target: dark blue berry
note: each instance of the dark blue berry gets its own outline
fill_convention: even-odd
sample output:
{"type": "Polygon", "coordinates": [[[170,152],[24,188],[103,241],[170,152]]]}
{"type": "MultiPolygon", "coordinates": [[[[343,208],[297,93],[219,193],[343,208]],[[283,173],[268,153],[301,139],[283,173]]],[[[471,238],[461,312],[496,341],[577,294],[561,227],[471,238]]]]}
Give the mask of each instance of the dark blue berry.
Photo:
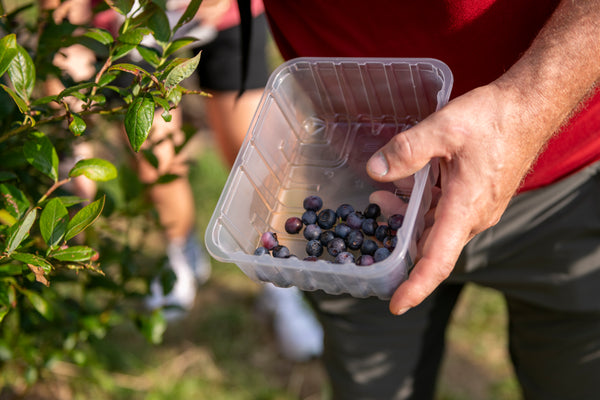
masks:
{"type": "Polygon", "coordinates": [[[322,229],[316,224],[310,224],[305,227],[304,232],[304,237],[308,240],[319,239],[320,234],[322,233],[322,229]]]}
{"type": "Polygon", "coordinates": [[[291,217],[286,220],[285,225],[286,226],[284,226],[287,233],[294,234],[296,234],[300,232],[303,226],[303,223],[301,219],[297,217],[291,217]]]}
{"type": "Polygon", "coordinates": [[[345,221],[350,213],[354,212],[354,208],[349,204],[342,204],[337,208],[336,213],[339,218],[344,221],[345,221]]]}
{"type": "Polygon", "coordinates": [[[391,230],[398,230],[402,225],[404,218],[404,216],[400,214],[394,214],[388,218],[388,226],[389,226],[391,230]]]}
{"type": "Polygon", "coordinates": [[[259,255],[270,254],[268,249],[263,246],[259,246],[254,252],[254,255],[261,256],[259,255]]]}
{"type": "Polygon", "coordinates": [[[343,239],[345,239],[352,230],[352,228],[345,223],[340,223],[335,226],[335,235],[343,239]]]}
{"type": "Polygon", "coordinates": [[[364,236],[362,232],[358,230],[352,230],[348,235],[346,239],[346,241],[347,247],[353,250],[358,250],[361,246],[364,240],[364,236]]]}
{"type": "Polygon", "coordinates": [[[339,264],[354,263],[355,259],[353,254],[349,252],[340,252],[335,258],[335,263],[339,264]]]}
{"type": "Polygon", "coordinates": [[[383,242],[382,242],[384,247],[391,251],[393,251],[395,248],[397,244],[397,236],[393,235],[395,236],[389,236],[385,238],[383,242]]]}
{"type": "Polygon", "coordinates": [[[318,261],[318,257],[312,256],[308,256],[303,259],[305,261],[315,262],[318,261]]]}
{"type": "Polygon", "coordinates": [[[278,245],[278,241],[277,236],[274,232],[266,232],[262,234],[261,239],[261,245],[266,248],[270,250],[271,250],[276,246],[278,245]]]}
{"type": "Polygon", "coordinates": [[[375,233],[375,237],[380,241],[383,242],[387,236],[389,236],[391,233],[389,226],[385,225],[379,225],[376,229],[375,233]]]}
{"type": "Polygon", "coordinates": [[[378,226],[378,224],[375,219],[371,218],[368,218],[363,221],[361,228],[364,234],[370,236],[374,236],[376,230],[378,226]]]}
{"type": "Polygon", "coordinates": [[[358,211],[354,211],[347,216],[346,222],[351,228],[356,229],[361,229],[362,224],[365,218],[364,217],[362,213],[358,211]]]}
{"type": "Polygon", "coordinates": [[[319,240],[323,246],[327,246],[327,245],[335,236],[334,232],[329,230],[325,230],[327,231],[323,231],[319,237],[319,240]]]}
{"type": "Polygon", "coordinates": [[[374,261],[377,262],[382,261],[388,257],[391,253],[387,248],[383,247],[379,248],[378,248],[373,255],[374,261]]]}
{"type": "Polygon", "coordinates": [[[303,213],[302,217],[302,221],[305,225],[314,224],[317,222],[317,215],[315,211],[311,210],[308,210],[303,213]]]}
{"type": "Polygon", "coordinates": [[[322,211],[318,213],[318,218],[317,223],[320,227],[324,229],[328,229],[332,228],[335,224],[337,216],[335,211],[331,209],[323,209],[322,211]]]}
{"type": "Polygon", "coordinates": [[[312,239],[314,240],[309,240],[306,245],[306,253],[310,256],[320,257],[323,253],[323,247],[319,240],[318,240],[312,239]]]}
{"type": "Polygon", "coordinates": [[[373,256],[366,254],[364,254],[360,256],[357,261],[356,264],[360,266],[367,266],[371,265],[375,262],[373,256]]]}
{"type": "Polygon", "coordinates": [[[286,246],[280,245],[278,245],[273,248],[272,253],[273,251],[273,256],[277,258],[289,258],[291,255],[290,251],[286,246]]]}
{"type": "Polygon", "coordinates": [[[381,214],[381,210],[378,204],[370,203],[365,209],[363,213],[366,218],[377,219],[381,214]]]}
{"type": "Polygon", "coordinates": [[[335,257],[342,252],[346,251],[346,245],[345,241],[341,238],[336,237],[328,243],[327,248],[328,252],[331,256],[335,257]]]}
{"type": "Polygon", "coordinates": [[[361,248],[361,253],[364,255],[373,255],[375,252],[379,247],[376,242],[370,239],[367,239],[363,241],[361,248]]]}
{"type": "Polygon", "coordinates": [[[323,201],[320,197],[315,195],[313,195],[306,197],[303,201],[303,206],[305,210],[310,210],[317,211],[321,209],[323,205],[323,201]]]}

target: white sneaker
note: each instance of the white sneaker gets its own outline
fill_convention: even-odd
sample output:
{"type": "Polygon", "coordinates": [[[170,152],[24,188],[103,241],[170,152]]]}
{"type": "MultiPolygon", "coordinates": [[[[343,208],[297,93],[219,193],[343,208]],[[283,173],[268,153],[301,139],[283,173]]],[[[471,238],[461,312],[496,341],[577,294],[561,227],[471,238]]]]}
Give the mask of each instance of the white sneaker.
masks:
{"type": "Polygon", "coordinates": [[[273,316],[273,326],[280,349],[284,357],[292,361],[303,362],[320,356],[323,351],[323,330],[310,307],[305,302],[300,290],[295,287],[281,288],[269,283],[263,286],[263,291],[259,300],[259,307],[273,316]]]}
{"type": "Polygon", "coordinates": [[[146,305],[148,309],[153,310],[165,307],[164,313],[166,320],[174,320],[183,317],[192,307],[195,299],[197,286],[206,282],[210,276],[211,270],[211,263],[200,246],[195,234],[191,234],[184,240],[174,240],[169,243],[166,250],[167,258],[167,267],[173,271],[176,280],[170,293],[165,294],[159,277],[154,278],[150,285],[150,294],[146,299],[146,305]]]}

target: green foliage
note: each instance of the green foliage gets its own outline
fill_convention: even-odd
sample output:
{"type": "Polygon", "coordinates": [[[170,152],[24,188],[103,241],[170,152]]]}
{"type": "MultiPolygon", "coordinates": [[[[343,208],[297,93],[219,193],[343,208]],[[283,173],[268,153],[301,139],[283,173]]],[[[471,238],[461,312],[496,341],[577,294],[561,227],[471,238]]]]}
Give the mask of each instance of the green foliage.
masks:
{"type": "MultiPolygon", "coordinates": [[[[194,41],[185,37],[172,42],[174,32],[197,12],[200,1],[191,1],[179,24],[170,30],[162,1],[142,0],[140,10],[133,10],[134,0],[107,0],[97,11],[110,8],[121,15],[123,21],[116,35],[93,26],[75,26],[67,21],[55,22],[50,11],[38,9],[35,2],[24,5],[6,0],[0,0],[0,158],[0,323],[0,370],[8,366],[20,368],[29,383],[33,383],[54,360],[63,359],[80,364],[86,364],[89,340],[102,337],[109,328],[128,320],[135,322],[144,336],[154,343],[160,342],[166,324],[160,313],[146,314],[133,305],[146,293],[153,269],[143,272],[137,268],[136,253],[140,246],[132,237],[143,237],[146,230],[154,228],[153,210],[144,198],[144,186],[127,167],[119,167],[101,157],[79,160],[73,167],[65,167],[76,141],[103,140],[98,125],[113,123],[124,126],[132,151],[137,153],[148,137],[156,108],[162,108],[162,117],[169,122],[171,110],[178,106],[183,95],[195,93],[179,85],[197,68],[199,58],[174,58],[175,51],[194,41]],[[54,55],[75,43],[93,50],[99,62],[91,79],[75,82],[52,63],[54,55]],[[97,182],[99,191],[95,199],[78,198],[66,189],[80,175],[97,182]],[[139,52],[151,70],[121,60],[135,50],[139,52]],[[45,83],[59,79],[65,88],[57,93],[47,93],[45,83]],[[153,35],[158,46],[151,48],[140,44],[146,35],[153,35]]],[[[145,262],[151,267],[160,263],[161,259],[145,262]]]]}

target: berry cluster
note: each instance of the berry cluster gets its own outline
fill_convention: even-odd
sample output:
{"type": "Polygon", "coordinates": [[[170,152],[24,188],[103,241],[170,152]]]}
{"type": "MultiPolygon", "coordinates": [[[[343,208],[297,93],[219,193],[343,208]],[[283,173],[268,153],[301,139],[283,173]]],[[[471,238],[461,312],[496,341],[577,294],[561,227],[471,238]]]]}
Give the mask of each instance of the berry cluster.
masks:
{"type": "MultiPolygon", "coordinates": [[[[288,234],[298,234],[302,233],[307,242],[305,249],[307,255],[303,260],[310,261],[315,261],[325,254],[330,255],[334,263],[354,263],[361,266],[367,266],[387,258],[395,248],[397,243],[396,231],[400,228],[403,222],[404,216],[400,214],[395,214],[389,217],[386,221],[382,221],[381,210],[377,204],[370,203],[363,211],[357,211],[349,204],[342,204],[335,210],[328,208],[323,208],[323,200],[318,196],[312,195],[305,198],[303,202],[304,212],[300,217],[296,216],[286,219],[284,228],[288,234]]],[[[280,244],[275,232],[264,232],[261,237],[259,247],[255,250],[255,255],[269,254],[278,258],[288,258],[294,256],[286,246],[280,244]]]]}

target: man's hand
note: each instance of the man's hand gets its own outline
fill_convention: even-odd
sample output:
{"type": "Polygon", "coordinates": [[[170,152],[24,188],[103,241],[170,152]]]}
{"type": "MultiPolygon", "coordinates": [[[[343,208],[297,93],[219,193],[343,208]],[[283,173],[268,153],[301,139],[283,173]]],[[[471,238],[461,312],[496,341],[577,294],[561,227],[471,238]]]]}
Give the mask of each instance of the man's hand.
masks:
{"type": "Polygon", "coordinates": [[[441,195],[429,218],[433,224],[425,230],[419,242],[419,258],[408,279],[398,287],[390,302],[390,312],[400,314],[422,302],[451,272],[463,248],[473,236],[497,223],[530,167],[545,144],[600,79],[600,4],[600,0],[584,2],[563,1],[530,48],[515,65],[496,81],[458,97],[411,129],[399,134],[370,159],[367,165],[368,175],[377,180],[389,182],[409,176],[435,158],[439,158],[441,195]]]}

